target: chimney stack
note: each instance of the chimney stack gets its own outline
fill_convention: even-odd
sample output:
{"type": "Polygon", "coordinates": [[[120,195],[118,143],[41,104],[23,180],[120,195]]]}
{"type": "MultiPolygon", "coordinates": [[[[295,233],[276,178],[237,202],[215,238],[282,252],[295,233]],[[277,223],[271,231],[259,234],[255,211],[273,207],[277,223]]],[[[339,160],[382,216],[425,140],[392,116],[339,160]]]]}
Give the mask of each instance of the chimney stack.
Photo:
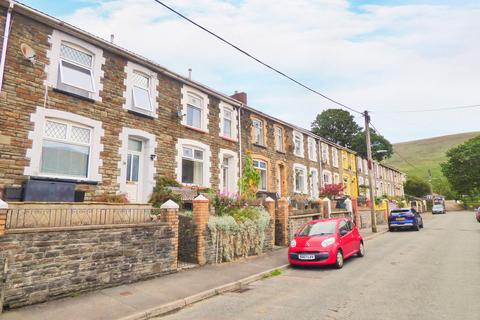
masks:
{"type": "Polygon", "coordinates": [[[110,37],[110,42],[113,43],[114,43],[114,34],[111,34],[110,37]]]}
{"type": "Polygon", "coordinates": [[[188,77],[190,81],[192,78],[192,70],[190,67],[188,70],[188,77]]]}
{"type": "Polygon", "coordinates": [[[241,92],[235,91],[235,93],[230,97],[237,100],[241,102],[246,105],[247,105],[247,93],[243,92],[241,92]]]}

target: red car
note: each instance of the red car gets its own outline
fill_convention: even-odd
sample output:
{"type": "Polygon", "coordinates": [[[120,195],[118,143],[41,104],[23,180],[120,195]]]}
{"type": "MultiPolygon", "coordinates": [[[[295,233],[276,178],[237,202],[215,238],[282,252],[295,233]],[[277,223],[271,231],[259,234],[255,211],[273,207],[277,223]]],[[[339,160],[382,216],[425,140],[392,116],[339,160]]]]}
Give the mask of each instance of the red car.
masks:
{"type": "Polygon", "coordinates": [[[295,237],[291,242],[288,252],[288,257],[290,265],[333,265],[338,269],[342,268],[344,264],[344,260],[354,255],[363,257],[365,253],[363,240],[356,227],[349,218],[333,218],[329,219],[322,219],[311,221],[303,226],[295,237]]]}
{"type": "Polygon", "coordinates": [[[476,210],[476,218],[479,223],[480,223],[480,208],[479,206],[476,210]]]}

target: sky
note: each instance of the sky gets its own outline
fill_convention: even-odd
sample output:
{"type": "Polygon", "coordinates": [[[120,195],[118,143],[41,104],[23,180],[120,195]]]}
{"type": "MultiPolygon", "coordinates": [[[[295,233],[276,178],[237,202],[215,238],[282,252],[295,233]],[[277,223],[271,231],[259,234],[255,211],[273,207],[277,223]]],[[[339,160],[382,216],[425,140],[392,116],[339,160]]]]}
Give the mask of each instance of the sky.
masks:
{"type": "MultiPolygon", "coordinates": [[[[359,111],[369,110],[375,127],[391,142],[398,142],[469,131],[480,131],[480,107],[430,112],[409,112],[414,111],[480,104],[480,0],[365,0],[357,1],[333,0],[163,0],[167,4],[264,61],[328,96],[359,111]]],[[[179,74],[187,75],[189,67],[193,69],[192,78],[227,95],[233,94],[235,90],[247,92],[249,105],[283,120],[308,129],[318,113],[336,105],[302,88],[258,64],[150,0],[67,0],[59,1],[23,0],[25,4],[59,18],[105,39],[114,34],[116,44],[146,57],[179,74]]],[[[363,126],[363,117],[354,113],[356,121],[363,126]]]]}

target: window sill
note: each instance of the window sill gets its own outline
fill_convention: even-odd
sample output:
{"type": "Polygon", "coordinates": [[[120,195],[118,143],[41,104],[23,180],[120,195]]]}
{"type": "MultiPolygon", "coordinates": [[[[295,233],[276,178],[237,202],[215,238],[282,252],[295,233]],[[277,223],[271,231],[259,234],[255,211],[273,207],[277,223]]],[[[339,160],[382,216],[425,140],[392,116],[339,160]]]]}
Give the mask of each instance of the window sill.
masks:
{"type": "Polygon", "coordinates": [[[304,155],[293,154],[295,155],[295,156],[303,159],[304,157],[304,155]]]}
{"type": "Polygon", "coordinates": [[[148,119],[153,120],[156,118],[152,116],[141,112],[136,111],[129,109],[128,108],[127,112],[134,115],[144,118],[148,119]]]}
{"type": "Polygon", "coordinates": [[[223,139],[228,141],[237,143],[239,141],[236,139],[221,135],[220,137],[223,139]]]}
{"type": "Polygon", "coordinates": [[[206,134],[209,132],[204,130],[184,124],[181,124],[186,128],[200,133],[204,133],[206,134]]]}
{"type": "Polygon", "coordinates": [[[53,91],[59,93],[65,94],[65,95],[80,99],[86,101],[94,103],[95,101],[94,99],[83,96],[73,93],[69,92],[64,90],[58,89],[54,87],[55,88],[52,88],[53,91]]]}
{"type": "Polygon", "coordinates": [[[51,181],[64,182],[68,182],[80,184],[93,185],[98,185],[98,181],[89,180],[85,180],[72,178],[59,178],[55,177],[39,176],[32,176],[30,177],[32,180],[51,181]]]}
{"type": "Polygon", "coordinates": [[[252,143],[252,145],[260,148],[267,149],[267,146],[266,145],[262,145],[254,143],[252,143]]]}
{"type": "Polygon", "coordinates": [[[286,154],[286,152],[281,150],[276,150],[276,152],[284,155],[286,154]]]}

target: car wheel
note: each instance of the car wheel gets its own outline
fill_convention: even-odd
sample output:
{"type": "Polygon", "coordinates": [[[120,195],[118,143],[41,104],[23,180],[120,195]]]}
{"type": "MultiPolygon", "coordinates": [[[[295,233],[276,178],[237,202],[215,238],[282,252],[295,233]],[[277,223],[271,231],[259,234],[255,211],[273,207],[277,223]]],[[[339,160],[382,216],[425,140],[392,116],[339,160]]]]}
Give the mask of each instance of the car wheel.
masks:
{"type": "Polygon", "coordinates": [[[420,227],[418,223],[413,227],[414,232],[415,231],[419,231],[420,229],[420,227]]]}
{"type": "Polygon", "coordinates": [[[336,257],[335,268],[340,269],[343,267],[344,263],[344,259],[342,251],[339,249],[337,252],[336,257]]]}
{"type": "Polygon", "coordinates": [[[358,257],[364,257],[365,254],[365,250],[363,241],[361,241],[360,244],[359,250],[357,254],[358,257]]]}

